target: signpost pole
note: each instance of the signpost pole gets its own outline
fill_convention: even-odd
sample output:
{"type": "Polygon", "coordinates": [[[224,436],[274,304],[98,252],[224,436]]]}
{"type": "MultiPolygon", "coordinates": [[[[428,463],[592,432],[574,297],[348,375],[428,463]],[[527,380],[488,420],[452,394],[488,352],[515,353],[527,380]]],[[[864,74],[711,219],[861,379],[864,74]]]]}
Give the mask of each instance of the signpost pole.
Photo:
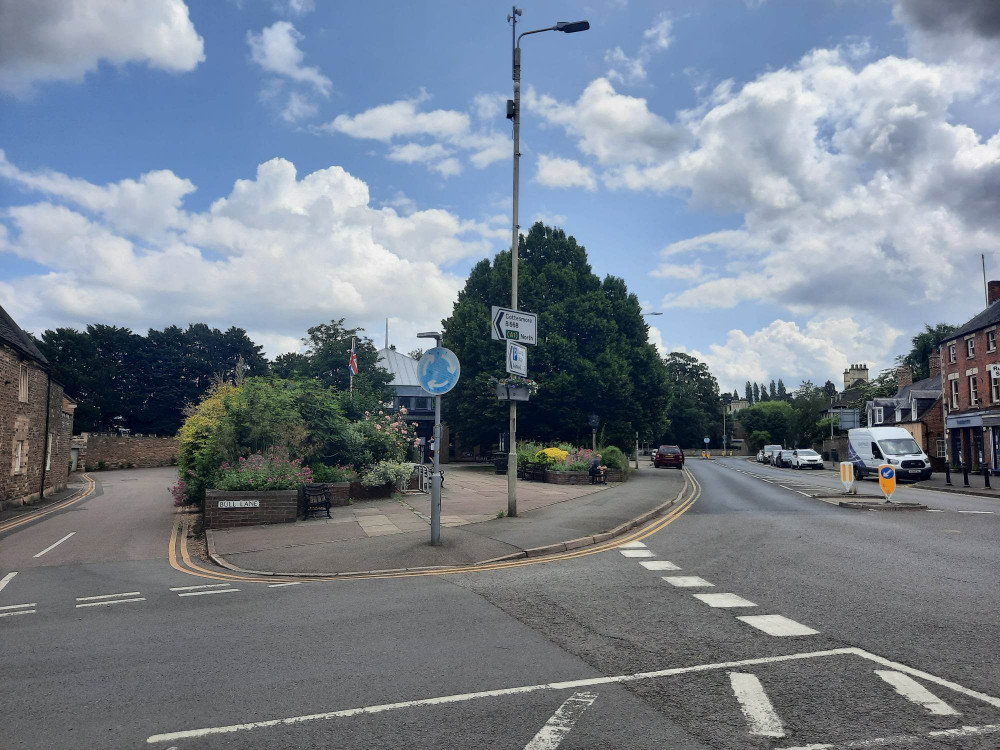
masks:
{"type": "MultiPolygon", "coordinates": [[[[513,104],[513,170],[511,276],[511,308],[516,311],[518,307],[518,270],[519,236],[518,211],[519,205],[519,167],[520,99],[521,77],[520,50],[515,41],[514,32],[512,30],[512,44],[514,48],[512,52],[513,104]]],[[[517,493],[516,489],[517,471],[516,430],[517,404],[512,399],[509,404],[508,505],[507,516],[517,517],[517,493]]],[[[516,30],[516,8],[512,15],[516,30]]]]}
{"type": "Polygon", "coordinates": [[[440,545],[441,490],[440,456],[442,447],[441,436],[441,396],[435,396],[435,418],[433,435],[435,446],[433,460],[432,488],[431,499],[431,545],[436,546],[440,545]]]}

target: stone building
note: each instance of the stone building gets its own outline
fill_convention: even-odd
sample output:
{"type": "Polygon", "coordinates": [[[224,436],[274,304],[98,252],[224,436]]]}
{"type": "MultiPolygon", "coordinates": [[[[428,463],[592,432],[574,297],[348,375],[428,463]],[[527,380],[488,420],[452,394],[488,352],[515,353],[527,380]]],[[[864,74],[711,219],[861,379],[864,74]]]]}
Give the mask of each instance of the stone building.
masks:
{"type": "Polygon", "coordinates": [[[75,402],[64,394],[63,386],[51,379],[49,364],[32,340],[0,306],[0,508],[30,503],[37,500],[42,490],[56,490],[65,487],[69,470],[70,450],[75,402]]]}

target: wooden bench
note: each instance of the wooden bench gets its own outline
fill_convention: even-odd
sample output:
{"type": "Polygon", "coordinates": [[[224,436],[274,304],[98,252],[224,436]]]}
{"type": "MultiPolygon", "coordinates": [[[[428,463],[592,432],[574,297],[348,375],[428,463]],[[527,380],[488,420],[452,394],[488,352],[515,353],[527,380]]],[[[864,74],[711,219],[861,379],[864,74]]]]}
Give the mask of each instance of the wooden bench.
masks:
{"type": "Polygon", "coordinates": [[[332,518],[330,511],[332,504],[328,488],[322,484],[306,484],[303,489],[303,513],[306,519],[310,518],[313,512],[320,509],[324,509],[328,518],[332,518]]]}

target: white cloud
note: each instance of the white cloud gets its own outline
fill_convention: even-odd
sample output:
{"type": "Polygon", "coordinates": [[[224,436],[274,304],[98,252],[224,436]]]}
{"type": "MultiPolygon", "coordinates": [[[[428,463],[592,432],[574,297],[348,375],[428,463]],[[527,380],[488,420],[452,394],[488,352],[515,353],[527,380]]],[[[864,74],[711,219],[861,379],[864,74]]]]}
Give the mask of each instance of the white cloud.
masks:
{"type": "Polygon", "coordinates": [[[302,119],[309,118],[315,115],[318,110],[318,106],[305,95],[295,91],[291,91],[287,102],[281,113],[281,117],[287,122],[294,123],[302,119]]]}
{"type": "Polygon", "coordinates": [[[1000,55],[1000,3],[990,0],[896,0],[893,9],[894,19],[904,26],[910,50],[919,57],[932,61],[959,60],[980,66],[986,74],[997,75],[996,61],[1000,55]]]}
{"type": "MultiPolygon", "coordinates": [[[[562,227],[566,225],[567,217],[563,214],[549,213],[544,211],[535,213],[532,218],[532,224],[539,222],[551,227],[562,227]]],[[[505,221],[509,221],[509,217],[502,217],[505,221]]]]}
{"type": "Polygon", "coordinates": [[[592,191],[596,189],[597,183],[592,170],[573,159],[563,158],[540,153],[535,180],[541,184],[551,187],[580,187],[592,191]]]}
{"type": "Polygon", "coordinates": [[[102,187],[55,172],[24,172],[4,159],[0,176],[50,199],[9,208],[0,227],[0,250],[44,265],[46,271],[19,278],[16,286],[0,282],[0,304],[17,311],[22,324],[33,330],[62,325],[82,326],[90,322],[112,322],[138,329],[202,320],[216,326],[241,325],[271,347],[297,340],[309,325],[340,316],[378,331],[385,316],[400,318],[399,336],[404,338],[445,318],[463,280],[441,266],[463,258],[487,256],[508,238],[506,229],[463,219],[441,209],[417,210],[407,203],[405,216],[391,207],[373,208],[366,183],[334,165],[299,178],[292,163],[278,158],[259,165],[255,178],[237,180],[231,191],[202,212],[184,212],[181,201],[195,186],[165,170],[102,187]],[[129,198],[129,190],[139,193],[141,200],[129,198]]]}
{"type": "Polygon", "coordinates": [[[0,12],[0,90],[22,95],[30,93],[34,85],[45,81],[80,80],[103,61],[116,65],[139,63],[170,72],[189,72],[205,59],[203,40],[197,33],[190,19],[187,6],[183,0],[73,0],[27,0],[22,2],[6,2],[0,12]]]}
{"type": "Polygon", "coordinates": [[[315,0],[282,0],[275,3],[275,7],[278,12],[287,13],[291,15],[300,16],[313,12],[315,9],[315,0]]]}
{"type": "Polygon", "coordinates": [[[652,26],[644,31],[642,43],[636,56],[631,58],[624,52],[620,46],[606,51],[604,60],[612,65],[608,72],[608,78],[625,83],[632,84],[644,82],[647,77],[646,67],[655,55],[668,49],[673,40],[671,35],[672,27],[672,21],[664,14],[660,14],[652,26]]]}
{"type": "Polygon", "coordinates": [[[304,54],[297,44],[304,38],[289,21],[278,21],[257,33],[248,30],[246,38],[251,52],[251,59],[267,72],[284,77],[297,82],[310,85],[319,93],[325,96],[329,95],[332,85],[331,80],[320,72],[317,67],[303,65],[304,54]]]}

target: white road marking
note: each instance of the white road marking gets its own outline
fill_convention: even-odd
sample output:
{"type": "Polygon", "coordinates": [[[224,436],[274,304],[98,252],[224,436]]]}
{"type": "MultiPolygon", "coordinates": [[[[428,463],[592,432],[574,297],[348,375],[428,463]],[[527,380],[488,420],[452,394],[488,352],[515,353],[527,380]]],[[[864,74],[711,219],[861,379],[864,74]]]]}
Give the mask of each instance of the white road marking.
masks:
{"type": "Polygon", "coordinates": [[[817,634],[817,631],[781,615],[750,615],[736,618],[770,635],[782,637],[787,636],[800,636],[817,634]]]}
{"type": "Polygon", "coordinates": [[[939,509],[927,509],[927,512],[936,512],[934,513],[940,512],[944,512],[943,510],[939,509]]]}
{"type": "Polygon", "coordinates": [[[714,608],[747,607],[756,607],[756,604],[735,594],[729,593],[700,593],[692,595],[696,598],[714,608]]]}
{"type": "Polygon", "coordinates": [[[555,750],[572,728],[583,712],[593,704],[597,697],[597,693],[585,692],[577,692],[565,701],[525,747],[525,750],[555,750]]]}
{"type": "Polygon", "coordinates": [[[92,596],[82,597],[76,597],[76,601],[80,602],[114,598],[117,597],[124,597],[137,596],[142,592],[136,591],[132,592],[127,592],[115,594],[109,594],[92,596]]]}
{"type": "Polygon", "coordinates": [[[670,561],[660,560],[655,560],[653,561],[648,561],[640,562],[640,565],[649,570],[653,571],[672,570],[680,570],[681,568],[670,561]]]}
{"type": "Polygon", "coordinates": [[[955,512],[967,514],[992,514],[995,512],[991,511],[967,510],[959,510],[955,512]]]}
{"type": "Polygon", "coordinates": [[[268,587],[281,587],[297,585],[301,585],[303,582],[299,581],[297,582],[289,582],[273,584],[269,584],[268,587]]]}
{"type": "Polygon", "coordinates": [[[32,609],[22,610],[6,612],[0,612],[0,617],[4,617],[20,615],[31,614],[36,613],[37,610],[32,609]]]}
{"type": "Polygon", "coordinates": [[[71,532],[65,536],[61,539],[41,551],[32,557],[36,558],[40,557],[53,549],[68,539],[77,532],[71,532]]]}
{"type": "Polygon", "coordinates": [[[654,557],[653,552],[647,549],[623,549],[618,551],[626,558],[635,558],[654,557]]]}
{"type": "Polygon", "coordinates": [[[643,549],[648,548],[646,544],[640,541],[632,541],[619,545],[618,544],[618,549],[643,549]]]}
{"type": "Polygon", "coordinates": [[[220,583],[218,584],[210,584],[175,587],[168,589],[171,591],[185,591],[192,590],[209,588],[226,587],[232,585],[228,583],[220,583]]]}
{"type": "Polygon", "coordinates": [[[802,496],[808,497],[812,497],[808,493],[802,492],[796,490],[797,494],[804,495],[802,496]]]}
{"type": "Polygon", "coordinates": [[[931,731],[924,735],[899,735],[846,742],[834,744],[823,743],[783,748],[777,750],[866,750],[870,748],[914,744],[924,739],[952,738],[990,734],[1000,732],[1000,724],[977,726],[965,726],[955,729],[931,731]]]}
{"type": "Polygon", "coordinates": [[[145,597],[136,597],[138,598],[118,599],[113,599],[98,601],[94,601],[80,604],[76,604],[76,608],[81,608],[105,605],[111,605],[123,603],[146,601],[145,597]]]}
{"type": "Polygon", "coordinates": [[[606,684],[618,684],[691,673],[745,668],[750,666],[837,656],[856,656],[939,685],[999,708],[1000,698],[981,693],[897,662],[886,659],[856,647],[845,647],[830,650],[764,657],[731,662],[716,663],[674,668],[623,675],[587,678],[576,680],[497,689],[384,704],[232,725],[189,730],[153,735],[147,738],[147,744],[151,744],[279,726],[288,726],[313,721],[381,713],[393,710],[459,703],[486,698],[495,698],[548,690],[570,690],[606,684]]]}
{"type": "Polygon", "coordinates": [[[950,706],[912,678],[900,672],[888,670],[875,670],[875,674],[892,686],[897,693],[910,701],[922,706],[932,714],[939,715],[957,715],[961,713],[950,706]]]}
{"type": "Polygon", "coordinates": [[[713,584],[700,577],[694,576],[665,576],[661,578],[675,587],[715,587],[713,584]]]}
{"type": "Polygon", "coordinates": [[[751,673],[730,672],[729,676],[733,692],[749,725],[749,731],[750,735],[778,738],[783,737],[785,733],[782,721],[777,714],[762,685],[757,676],[751,673]]]}
{"type": "Polygon", "coordinates": [[[2,591],[18,573],[14,571],[7,574],[2,578],[0,578],[0,591],[2,591]]]}
{"type": "Polygon", "coordinates": [[[38,603],[25,603],[27,604],[8,605],[0,606],[0,611],[7,610],[20,609],[28,607],[36,607],[38,603]]]}
{"type": "Polygon", "coordinates": [[[183,593],[179,593],[178,596],[182,597],[215,594],[232,593],[240,591],[239,589],[233,588],[227,588],[225,589],[218,589],[195,591],[191,591],[183,593]]]}

